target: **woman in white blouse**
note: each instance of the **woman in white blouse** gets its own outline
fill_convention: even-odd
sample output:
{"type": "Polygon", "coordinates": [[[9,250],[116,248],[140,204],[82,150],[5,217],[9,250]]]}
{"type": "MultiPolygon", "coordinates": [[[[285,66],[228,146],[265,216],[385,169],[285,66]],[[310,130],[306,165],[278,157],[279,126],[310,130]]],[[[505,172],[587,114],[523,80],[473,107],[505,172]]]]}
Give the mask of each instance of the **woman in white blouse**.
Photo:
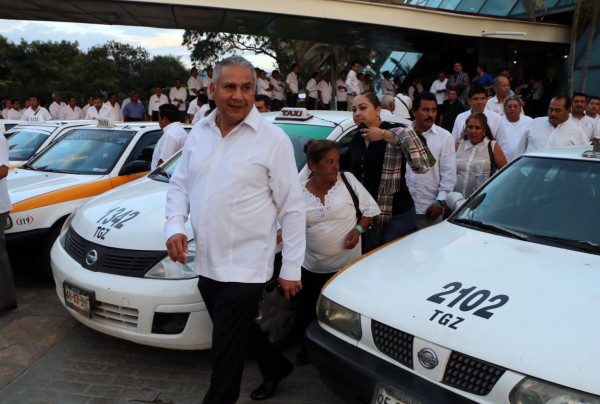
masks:
{"type": "Polygon", "coordinates": [[[494,139],[487,121],[487,116],[483,113],[473,113],[466,120],[461,142],[456,152],[457,166],[457,179],[455,191],[462,193],[465,198],[469,196],[492,175],[492,162],[497,170],[503,167],[507,164],[506,158],[501,148],[494,139]]]}
{"type": "MultiPolygon", "coordinates": [[[[371,223],[376,216],[380,214],[380,210],[376,202],[369,193],[352,174],[347,172],[339,174],[340,154],[336,143],[329,140],[311,140],[304,147],[311,173],[309,179],[302,184],[306,210],[306,253],[302,271],[302,290],[298,295],[298,320],[299,330],[303,332],[310,322],[315,319],[315,306],[321,288],[336,272],[361,255],[361,234],[371,223]],[[358,200],[358,210],[362,213],[357,225],[357,211],[352,195],[340,175],[344,175],[358,200]]],[[[304,347],[295,361],[300,365],[306,363],[304,347]]]]}

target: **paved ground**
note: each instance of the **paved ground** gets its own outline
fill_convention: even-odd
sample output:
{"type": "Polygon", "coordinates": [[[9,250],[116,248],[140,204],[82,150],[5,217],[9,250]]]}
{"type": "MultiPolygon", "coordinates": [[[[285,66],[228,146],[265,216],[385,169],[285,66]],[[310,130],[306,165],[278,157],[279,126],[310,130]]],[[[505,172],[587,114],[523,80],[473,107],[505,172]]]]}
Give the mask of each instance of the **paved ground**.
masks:
{"type": "MultiPolygon", "coordinates": [[[[0,403],[58,403],[62,404],[79,403],[199,403],[208,385],[210,370],[208,351],[175,351],[142,346],[108,336],[86,328],[71,317],[61,305],[50,282],[31,282],[25,279],[17,279],[19,307],[16,311],[0,312],[0,403]]],[[[282,382],[275,396],[266,402],[275,404],[292,403],[324,403],[331,404],[343,402],[329,390],[318,377],[317,371],[309,365],[296,368],[290,377],[282,382]]],[[[249,394],[261,381],[256,364],[248,361],[243,379],[240,403],[250,403],[249,394]]],[[[288,357],[293,358],[298,349],[297,344],[285,351],[288,357]]]]}

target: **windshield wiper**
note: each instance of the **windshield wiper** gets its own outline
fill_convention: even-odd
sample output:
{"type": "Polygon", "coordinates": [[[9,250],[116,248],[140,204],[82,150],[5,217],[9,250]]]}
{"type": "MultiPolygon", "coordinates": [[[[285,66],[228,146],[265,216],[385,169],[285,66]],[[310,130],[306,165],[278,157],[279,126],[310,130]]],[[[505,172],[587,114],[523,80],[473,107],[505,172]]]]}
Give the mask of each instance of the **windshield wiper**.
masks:
{"type": "Polygon", "coordinates": [[[456,223],[464,224],[480,229],[490,231],[494,233],[499,234],[526,241],[530,240],[529,236],[506,228],[501,226],[496,225],[479,221],[467,219],[454,219],[453,222],[456,223]]]}
{"type": "Polygon", "coordinates": [[[535,234],[533,237],[566,246],[573,247],[586,252],[593,253],[600,253],[600,245],[593,243],[589,241],[577,240],[570,239],[562,237],[541,235],[535,234]]]}

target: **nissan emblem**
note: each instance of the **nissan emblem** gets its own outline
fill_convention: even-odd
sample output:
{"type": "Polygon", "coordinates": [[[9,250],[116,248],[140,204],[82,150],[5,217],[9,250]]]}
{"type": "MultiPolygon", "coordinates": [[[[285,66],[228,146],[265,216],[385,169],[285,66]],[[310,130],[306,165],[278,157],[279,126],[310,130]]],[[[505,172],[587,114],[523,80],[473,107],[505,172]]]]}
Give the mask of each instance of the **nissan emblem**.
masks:
{"type": "Polygon", "coordinates": [[[424,348],[419,351],[417,355],[420,363],[424,368],[428,369],[432,369],[437,366],[439,362],[436,353],[432,349],[428,348],[424,348]]]}
{"type": "Polygon", "coordinates": [[[86,254],[85,261],[88,266],[91,266],[96,263],[96,262],[98,258],[98,254],[96,250],[91,250],[86,254]]]}

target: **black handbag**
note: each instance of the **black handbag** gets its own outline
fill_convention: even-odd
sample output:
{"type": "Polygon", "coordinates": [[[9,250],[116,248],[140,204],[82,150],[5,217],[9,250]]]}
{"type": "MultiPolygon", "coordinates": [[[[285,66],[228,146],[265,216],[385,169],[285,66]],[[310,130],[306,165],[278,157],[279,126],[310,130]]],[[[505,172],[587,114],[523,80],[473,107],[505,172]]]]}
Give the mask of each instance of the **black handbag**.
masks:
{"type": "MultiPolygon", "coordinates": [[[[363,254],[372,250],[380,246],[381,245],[382,227],[379,221],[375,218],[369,227],[365,229],[361,236],[362,239],[361,244],[363,254]]],[[[350,185],[343,172],[340,171],[341,177],[349,192],[353,201],[356,210],[357,224],[362,217],[362,213],[359,208],[359,203],[358,198],[353,189],[350,185]]]]}

